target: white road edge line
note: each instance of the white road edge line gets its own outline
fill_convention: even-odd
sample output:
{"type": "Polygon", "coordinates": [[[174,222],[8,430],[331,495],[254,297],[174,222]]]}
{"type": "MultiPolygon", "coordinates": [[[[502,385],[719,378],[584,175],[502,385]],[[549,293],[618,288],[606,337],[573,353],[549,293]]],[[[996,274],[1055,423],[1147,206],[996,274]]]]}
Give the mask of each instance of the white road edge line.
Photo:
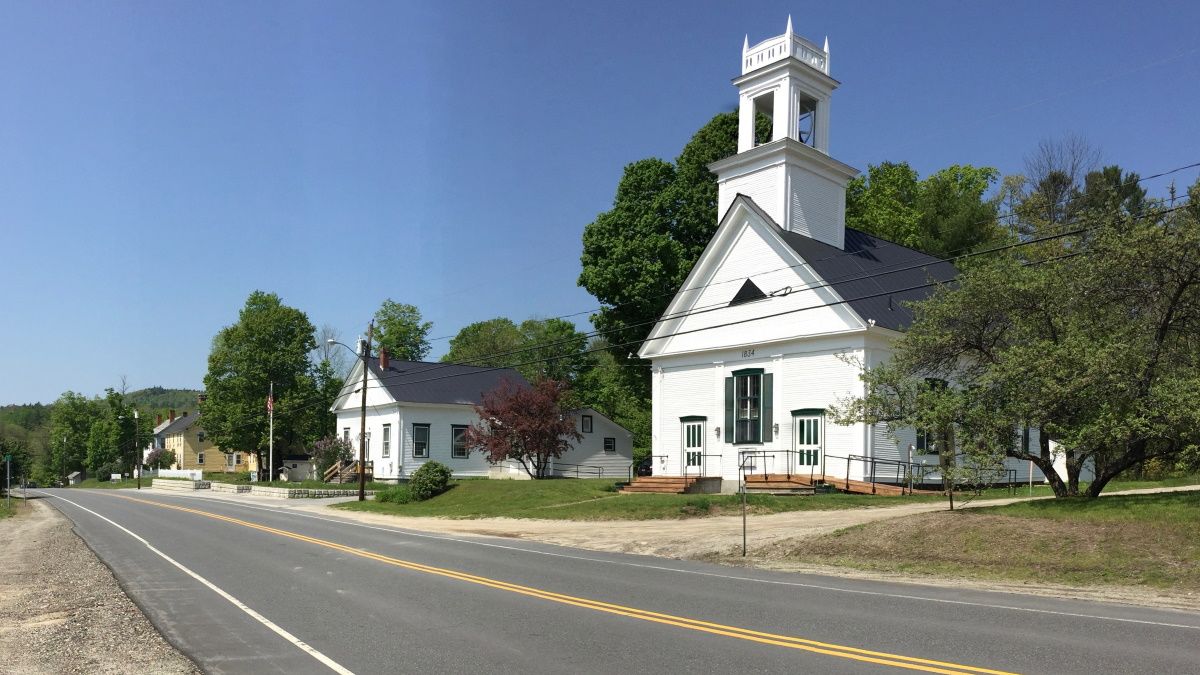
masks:
{"type": "Polygon", "coordinates": [[[433,534],[399,528],[370,525],[347,519],[331,518],[300,512],[294,509],[283,509],[244,504],[230,500],[199,496],[174,494],[170,496],[230,504],[237,507],[267,511],[273,513],[299,516],[342,525],[351,525],[363,528],[422,538],[433,539],[574,560],[616,565],[740,581],[794,587],[871,596],[1032,613],[1192,630],[1200,630],[1200,625],[1180,624],[1033,608],[1016,606],[873,591],[850,589],[808,583],[746,577],[625,561],[611,560],[552,552],[433,534]]]}
{"type": "Polygon", "coordinates": [[[351,671],[270,620],[200,575],[159,550],[142,537],[110,519],[71,500],[55,495],[46,495],[66,502],[103,520],[145,545],[148,549],[202,584],[263,625],[340,675],[355,675],[351,671]]]}

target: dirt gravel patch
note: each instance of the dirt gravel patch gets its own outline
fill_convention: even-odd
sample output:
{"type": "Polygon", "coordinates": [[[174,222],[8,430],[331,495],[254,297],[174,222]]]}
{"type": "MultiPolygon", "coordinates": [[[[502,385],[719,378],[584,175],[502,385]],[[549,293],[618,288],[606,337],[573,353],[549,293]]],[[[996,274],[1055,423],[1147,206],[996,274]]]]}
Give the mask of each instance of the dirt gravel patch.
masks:
{"type": "Polygon", "coordinates": [[[197,674],[202,672],[188,659],[168,644],[121,588],[111,572],[73,531],[69,521],[51,506],[35,498],[14,517],[0,520],[0,613],[0,673],[28,675],[57,674],[123,674],[128,673],[197,674]]]}

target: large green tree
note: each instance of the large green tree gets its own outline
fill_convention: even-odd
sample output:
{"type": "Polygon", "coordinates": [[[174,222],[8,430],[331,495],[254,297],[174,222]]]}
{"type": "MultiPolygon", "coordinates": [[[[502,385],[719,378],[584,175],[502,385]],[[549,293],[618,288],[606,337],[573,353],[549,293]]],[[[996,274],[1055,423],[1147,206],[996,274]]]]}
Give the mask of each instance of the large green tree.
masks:
{"type": "Polygon", "coordinates": [[[520,349],[524,342],[523,336],[513,321],[505,317],[491,319],[472,323],[462,328],[449,342],[449,349],[441,358],[441,362],[466,364],[484,367],[506,367],[515,362],[513,352],[520,349]]]}
{"type": "Polygon", "coordinates": [[[572,385],[592,362],[592,357],[587,352],[588,337],[570,322],[560,318],[540,319],[528,319],[518,325],[508,318],[500,317],[469,324],[450,340],[450,350],[441,358],[443,362],[489,367],[513,367],[529,380],[553,379],[572,385]]]}
{"type": "MultiPolygon", "coordinates": [[[[619,364],[637,364],[640,360],[630,357],[683,282],[716,229],[718,189],[715,176],[706,165],[737,153],[737,112],[719,114],[693,135],[674,164],[654,157],[626,165],[611,208],[585,227],[583,236],[582,271],[577,282],[601,302],[602,307],[592,320],[597,329],[604,330],[614,357],[619,364]]],[[[644,399],[649,396],[648,369],[632,368],[624,375],[627,386],[644,399]]],[[[761,116],[756,122],[756,138],[766,140],[770,132],[770,120],[761,116]]]]}
{"type": "Polygon", "coordinates": [[[52,404],[50,418],[50,440],[49,469],[56,477],[65,478],[69,473],[86,468],[88,442],[92,425],[101,416],[102,412],[99,402],[72,391],[66,391],[52,404]]]}
{"type": "Polygon", "coordinates": [[[133,415],[133,407],[126,402],[123,394],[109,387],[105,393],[105,397],[96,403],[100,413],[94,417],[87,436],[86,447],[86,464],[89,472],[102,480],[106,480],[110,473],[124,473],[126,469],[131,468],[135,453],[135,421],[133,415]]]}
{"type": "Polygon", "coordinates": [[[427,356],[430,350],[428,335],[433,323],[424,321],[418,308],[414,305],[398,303],[390,299],[386,299],[374,316],[375,326],[374,342],[380,348],[385,348],[393,358],[412,361],[421,361],[427,356]]]}
{"type": "Polygon", "coordinates": [[[1040,467],[1058,496],[1097,496],[1114,476],[1151,460],[1171,464],[1190,461],[1200,440],[1200,410],[1194,404],[1200,392],[1200,226],[1200,182],[1191,188],[1187,206],[1171,209],[1124,189],[1128,174],[1107,169],[1089,174],[1087,182],[1096,186],[1088,207],[1073,206],[1071,223],[1086,231],[1046,244],[1024,247],[1015,255],[978,261],[966,267],[957,282],[915,306],[915,323],[895,345],[895,356],[888,364],[865,371],[867,395],[842,402],[837,411],[839,421],[885,422],[953,431],[948,450],[976,457],[1017,457],[1040,467]],[[1026,448],[1016,440],[1022,426],[1040,430],[1038,447],[1026,448]],[[1064,452],[1067,475],[1061,478],[1054,472],[1051,440],[1064,452]],[[1083,491],[1079,473],[1087,463],[1094,466],[1095,478],[1083,491]],[[928,377],[950,382],[935,393],[928,377]]]}
{"type": "Polygon", "coordinates": [[[303,311],[286,305],[273,293],[254,291],[248,298],[235,323],[222,329],[214,338],[204,381],[207,399],[202,408],[204,429],[214,443],[225,452],[239,451],[256,453],[260,467],[265,466],[268,447],[268,418],[266,404],[269,388],[274,382],[275,402],[275,457],[277,465],[287,448],[298,448],[322,435],[314,427],[313,416],[321,417],[332,402],[321,395],[309,354],[315,348],[314,327],[303,311]]]}
{"type": "Polygon", "coordinates": [[[954,165],[922,179],[907,163],[884,163],[869,166],[867,173],[851,180],[847,187],[846,225],[942,258],[965,253],[1003,238],[1003,231],[996,222],[997,203],[984,197],[999,175],[994,168],[954,165]]]}

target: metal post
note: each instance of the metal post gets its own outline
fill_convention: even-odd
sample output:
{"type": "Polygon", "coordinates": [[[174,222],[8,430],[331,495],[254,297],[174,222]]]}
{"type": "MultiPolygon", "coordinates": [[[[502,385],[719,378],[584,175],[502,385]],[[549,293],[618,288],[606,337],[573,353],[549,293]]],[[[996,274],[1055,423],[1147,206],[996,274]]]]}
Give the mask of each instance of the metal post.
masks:
{"type": "Polygon", "coordinates": [[[913,445],[909,443],[908,450],[908,462],[907,466],[908,478],[908,489],[910,496],[913,492],[913,466],[912,462],[913,452],[913,445]]]}
{"type": "Polygon", "coordinates": [[[11,510],[11,454],[7,454],[4,456],[6,467],[6,508],[11,510]]]}
{"type": "Polygon", "coordinates": [[[369,325],[366,340],[364,344],[362,355],[363,375],[362,384],[359,455],[359,464],[358,468],[359,480],[359,488],[358,501],[365,501],[365,470],[366,422],[367,393],[370,346],[373,335],[373,320],[369,325]]]}
{"type": "Polygon", "coordinates": [[[742,474],[741,488],[742,496],[742,533],[743,537],[742,546],[742,557],[746,557],[747,553],[747,515],[746,511],[747,507],[746,500],[746,489],[745,472],[743,467],[742,474]]]}

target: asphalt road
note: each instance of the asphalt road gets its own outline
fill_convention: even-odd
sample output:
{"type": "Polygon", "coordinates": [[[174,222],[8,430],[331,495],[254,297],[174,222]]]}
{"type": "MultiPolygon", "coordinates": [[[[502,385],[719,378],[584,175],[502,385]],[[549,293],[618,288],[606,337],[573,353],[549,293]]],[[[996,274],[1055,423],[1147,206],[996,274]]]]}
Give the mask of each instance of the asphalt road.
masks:
{"type": "Polygon", "coordinates": [[[593,552],[526,542],[421,533],[224,500],[127,490],[41,490],[74,522],[76,531],[114,571],[120,583],[170,641],[210,673],[575,672],[692,672],[1191,673],[1200,672],[1200,614],[1016,595],[729,568],[695,562],[593,552]]]}

